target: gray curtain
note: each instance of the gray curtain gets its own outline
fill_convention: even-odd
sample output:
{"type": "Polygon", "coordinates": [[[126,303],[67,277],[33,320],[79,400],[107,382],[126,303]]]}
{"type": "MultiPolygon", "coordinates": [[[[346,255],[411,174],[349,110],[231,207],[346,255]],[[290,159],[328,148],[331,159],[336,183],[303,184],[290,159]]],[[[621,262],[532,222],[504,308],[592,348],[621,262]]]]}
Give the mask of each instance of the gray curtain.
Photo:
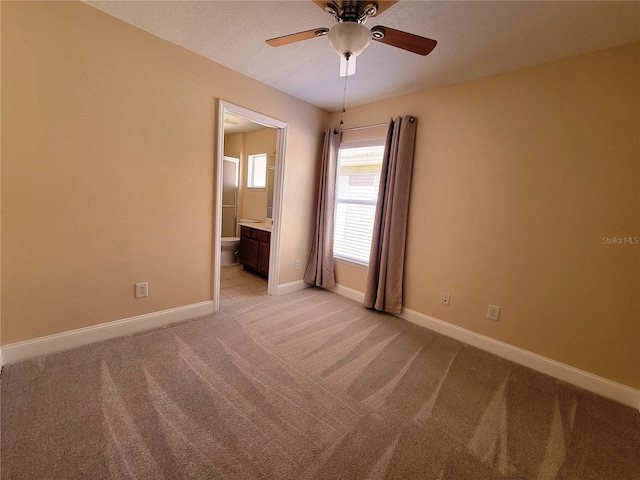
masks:
{"type": "Polygon", "coordinates": [[[338,154],[341,137],[341,133],[334,133],[334,129],[327,129],[324,134],[324,139],[322,156],[315,231],[310,257],[304,276],[304,281],[309,284],[325,288],[329,288],[335,286],[333,250],[334,215],[335,207],[335,196],[338,154]]]}
{"type": "Polygon", "coordinates": [[[417,118],[409,116],[392,119],[389,126],[381,171],[380,184],[373,231],[364,303],[366,307],[394,314],[401,314],[405,248],[408,217],[409,198],[416,132],[417,118]]]}

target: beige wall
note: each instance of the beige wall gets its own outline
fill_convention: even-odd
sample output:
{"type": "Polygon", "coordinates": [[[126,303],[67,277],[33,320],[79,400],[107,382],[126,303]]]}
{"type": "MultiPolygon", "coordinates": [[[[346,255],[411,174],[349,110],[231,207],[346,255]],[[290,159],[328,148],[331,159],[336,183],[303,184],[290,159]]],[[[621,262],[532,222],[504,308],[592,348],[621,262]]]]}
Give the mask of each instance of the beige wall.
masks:
{"type": "Polygon", "coordinates": [[[266,153],[270,156],[275,154],[277,139],[277,129],[271,128],[263,128],[245,133],[237,133],[225,135],[224,155],[240,159],[239,211],[238,218],[254,219],[262,222],[266,221],[267,198],[267,189],[246,189],[248,166],[248,155],[266,153]]]}
{"type": "Polygon", "coordinates": [[[224,155],[239,159],[242,158],[242,151],[244,143],[244,133],[235,133],[233,134],[225,134],[224,139],[224,155]]]}
{"type": "MultiPolygon", "coordinates": [[[[2,2],[2,160],[1,171],[2,340],[5,344],[210,299],[216,100],[220,98],[288,122],[280,273],[279,284],[301,279],[303,270],[293,271],[294,259],[308,259],[316,190],[317,160],[326,113],[113,18],[82,3],[36,2],[2,2]],[[133,283],[150,281],[150,298],[133,300],[133,283]]],[[[412,193],[405,288],[407,307],[639,389],[640,246],[602,244],[602,237],[640,236],[639,194],[640,122],[640,50],[636,44],[347,110],[346,126],[382,122],[395,115],[414,114],[420,119],[412,193]],[[489,302],[503,307],[499,323],[484,318],[489,302]],[[453,294],[449,308],[438,304],[443,290],[453,294]]],[[[363,271],[339,264],[337,281],[361,290],[363,271]]]]}
{"type": "Polygon", "coordinates": [[[317,167],[317,151],[329,114],[131,26],[80,2],[2,2],[2,299],[2,344],[6,344],[211,299],[216,102],[220,98],[288,123],[281,253],[280,284],[302,278],[302,271],[293,270],[294,258],[307,258],[312,231],[307,220],[315,202],[312,184],[317,167]],[[150,297],[135,301],[133,284],[148,280],[150,297]]]}
{"type": "MultiPolygon", "coordinates": [[[[2,135],[1,122],[1,114],[0,116],[0,214],[1,212],[1,201],[2,195],[1,191],[2,163],[2,146],[1,139],[2,135]]],[[[0,223],[0,306],[2,305],[2,287],[1,289],[2,281],[1,282],[2,275],[2,258],[1,254],[2,250],[1,244],[2,232],[1,227],[1,220],[0,223]]],[[[2,2],[0,2],[0,53],[2,50],[1,46],[2,28],[1,29],[2,22],[2,2]]],[[[1,306],[0,309],[0,345],[2,345],[2,311],[1,306]]],[[[1,61],[0,62],[0,79],[2,78],[2,74],[1,61]]],[[[2,109],[2,104],[1,100],[2,96],[0,93],[0,112],[2,109]]],[[[0,92],[2,84],[0,80],[0,92]]],[[[2,359],[0,358],[0,364],[2,363],[2,359]]]]}
{"type": "Polygon", "coordinates": [[[267,201],[267,188],[261,189],[250,189],[246,188],[248,165],[248,156],[263,153],[267,153],[268,156],[275,155],[277,135],[277,130],[272,128],[266,128],[249,132],[245,135],[243,164],[241,180],[241,188],[242,202],[239,218],[247,218],[261,221],[265,221],[266,217],[267,201]]]}
{"type": "MultiPolygon", "coordinates": [[[[640,388],[640,245],[603,245],[602,237],[640,237],[640,46],[636,44],[572,58],[475,81],[349,109],[345,119],[346,127],[380,122],[397,115],[416,115],[419,119],[411,197],[405,279],[405,306],[479,333],[633,387],[640,388]],[[499,323],[485,318],[489,303],[502,306],[499,323]],[[452,293],[450,307],[439,304],[441,292],[452,293]]],[[[337,282],[362,291],[365,271],[338,264],[337,282]]],[[[339,122],[340,113],[335,113],[332,124],[339,122]]]]}

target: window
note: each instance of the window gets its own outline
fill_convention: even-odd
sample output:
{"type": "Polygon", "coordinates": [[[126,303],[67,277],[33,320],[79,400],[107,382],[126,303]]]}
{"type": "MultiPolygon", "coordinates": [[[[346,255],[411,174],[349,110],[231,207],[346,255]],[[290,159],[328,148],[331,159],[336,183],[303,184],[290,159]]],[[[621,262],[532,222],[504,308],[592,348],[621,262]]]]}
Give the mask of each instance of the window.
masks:
{"type": "Polygon", "coordinates": [[[264,154],[248,155],[247,188],[265,188],[266,184],[267,160],[267,153],[262,153],[264,154]]]}
{"type": "Polygon", "coordinates": [[[384,145],[376,144],[353,146],[347,144],[339,149],[336,194],[336,206],[334,232],[334,257],[368,265],[374,219],[377,201],[384,145]]]}

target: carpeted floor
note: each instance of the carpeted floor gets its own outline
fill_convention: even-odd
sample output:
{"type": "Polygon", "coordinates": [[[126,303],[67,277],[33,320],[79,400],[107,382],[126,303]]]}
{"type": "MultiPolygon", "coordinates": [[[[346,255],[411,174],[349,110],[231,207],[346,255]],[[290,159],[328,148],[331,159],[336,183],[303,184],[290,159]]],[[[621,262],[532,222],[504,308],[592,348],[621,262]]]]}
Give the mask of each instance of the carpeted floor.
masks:
{"type": "Polygon", "coordinates": [[[360,304],[325,291],[310,289],[285,296],[257,298],[227,305],[216,315],[130,337],[121,338],[4,367],[2,378],[2,479],[471,479],[513,479],[632,480],[640,478],[640,414],[635,410],[601,398],[401,320],[364,309],[360,304]]]}

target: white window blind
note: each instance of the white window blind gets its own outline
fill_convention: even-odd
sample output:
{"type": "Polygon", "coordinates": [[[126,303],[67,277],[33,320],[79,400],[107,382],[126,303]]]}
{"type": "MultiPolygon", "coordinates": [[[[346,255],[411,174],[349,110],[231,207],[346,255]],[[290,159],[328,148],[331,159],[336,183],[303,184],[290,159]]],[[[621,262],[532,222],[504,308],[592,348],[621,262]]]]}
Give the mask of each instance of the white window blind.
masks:
{"type": "Polygon", "coordinates": [[[267,158],[267,154],[248,155],[247,188],[265,188],[266,184],[267,158]]]}
{"type": "Polygon", "coordinates": [[[374,146],[340,147],[338,161],[338,170],[336,190],[336,206],[334,232],[334,257],[340,258],[368,265],[374,219],[376,207],[384,145],[372,145],[374,146]]]}

